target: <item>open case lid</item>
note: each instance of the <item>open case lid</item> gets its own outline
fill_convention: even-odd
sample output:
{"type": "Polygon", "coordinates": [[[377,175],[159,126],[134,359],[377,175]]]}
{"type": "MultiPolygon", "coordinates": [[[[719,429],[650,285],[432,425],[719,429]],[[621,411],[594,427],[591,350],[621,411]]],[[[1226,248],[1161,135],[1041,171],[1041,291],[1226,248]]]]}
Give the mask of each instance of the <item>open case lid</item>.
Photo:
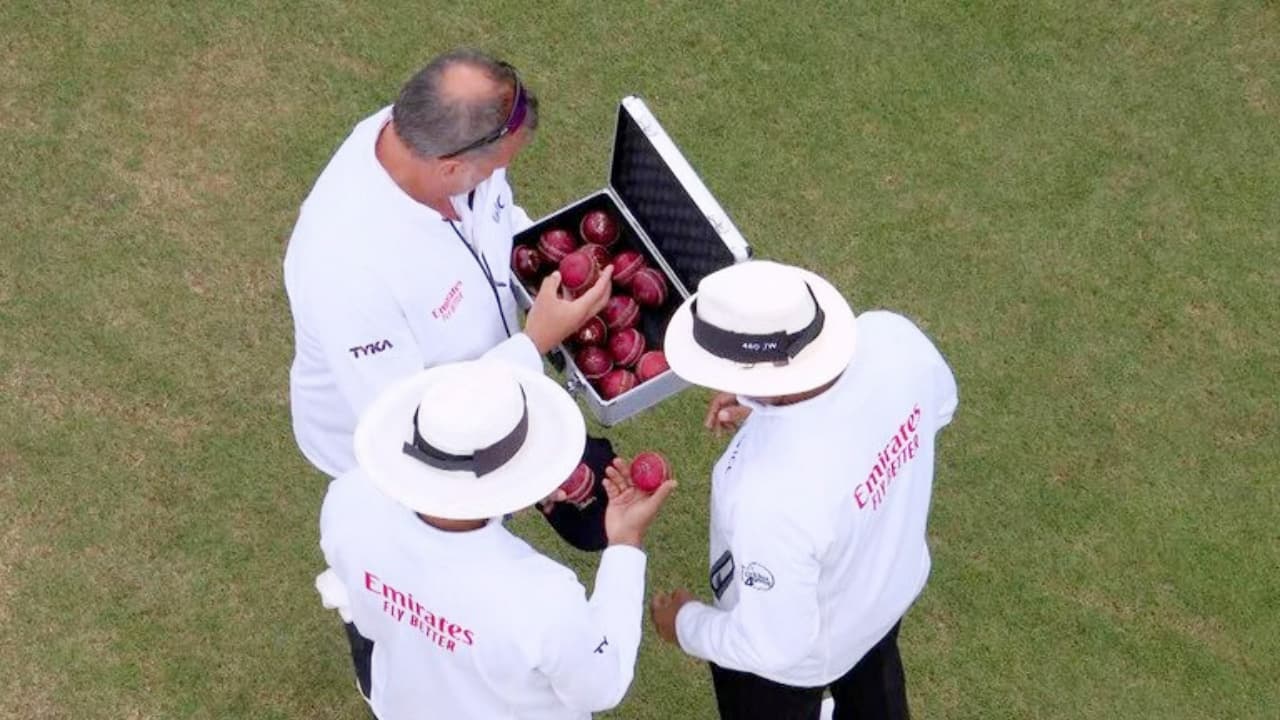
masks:
{"type": "Polygon", "coordinates": [[[750,249],[746,241],[642,100],[628,95],[619,106],[609,180],[610,187],[664,258],[687,294],[695,293],[698,283],[705,275],[750,257],[750,249]]]}

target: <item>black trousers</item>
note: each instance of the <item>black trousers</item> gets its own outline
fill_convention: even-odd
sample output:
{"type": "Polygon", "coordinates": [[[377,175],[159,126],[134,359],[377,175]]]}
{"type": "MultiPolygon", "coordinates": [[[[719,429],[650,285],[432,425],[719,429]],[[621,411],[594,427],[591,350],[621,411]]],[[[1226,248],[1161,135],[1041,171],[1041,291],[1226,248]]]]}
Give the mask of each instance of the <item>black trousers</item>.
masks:
{"type": "Polygon", "coordinates": [[[345,623],[345,629],[350,648],[352,660],[357,679],[358,688],[363,696],[368,700],[371,692],[371,658],[375,642],[361,635],[353,623],[345,623]]]}
{"type": "Polygon", "coordinates": [[[829,689],[834,701],[834,720],[908,720],[909,716],[905,686],[905,675],[897,642],[899,622],[849,671],[826,687],[803,688],[780,684],[752,674],[726,669],[711,663],[711,673],[721,720],[818,720],[825,689],[829,689]]]}

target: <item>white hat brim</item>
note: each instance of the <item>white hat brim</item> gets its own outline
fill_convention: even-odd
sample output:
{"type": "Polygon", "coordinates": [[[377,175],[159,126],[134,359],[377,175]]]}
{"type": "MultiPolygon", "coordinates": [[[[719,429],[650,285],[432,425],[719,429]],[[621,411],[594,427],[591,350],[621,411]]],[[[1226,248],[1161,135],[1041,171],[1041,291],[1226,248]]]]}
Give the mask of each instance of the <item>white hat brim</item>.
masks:
{"type": "Polygon", "coordinates": [[[528,507],[550,495],[571,473],[581,460],[585,444],[585,423],[578,407],[569,394],[548,377],[517,366],[504,364],[516,377],[525,392],[528,411],[528,432],[522,447],[505,465],[481,477],[466,471],[447,471],[434,468],[403,453],[403,444],[412,442],[414,414],[426,390],[440,379],[440,368],[427,369],[393,386],[379,396],[363,414],[355,432],[354,445],[357,462],[383,493],[418,513],[446,519],[469,520],[493,518],[528,507]]]}
{"type": "Polygon", "coordinates": [[[855,314],[837,288],[817,274],[798,268],[790,268],[808,283],[825,315],[823,329],[815,339],[785,365],[762,363],[747,365],[715,356],[697,344],[693,336],[692,305],[699,295],[691,295],[678,309],[670,321],[664,340],[664,349],[669,366],[675,374],[692,384],[749,397],[773,397],[812,390],[834,379],[847,368],[853,358],[855,345],[855,314]]]}

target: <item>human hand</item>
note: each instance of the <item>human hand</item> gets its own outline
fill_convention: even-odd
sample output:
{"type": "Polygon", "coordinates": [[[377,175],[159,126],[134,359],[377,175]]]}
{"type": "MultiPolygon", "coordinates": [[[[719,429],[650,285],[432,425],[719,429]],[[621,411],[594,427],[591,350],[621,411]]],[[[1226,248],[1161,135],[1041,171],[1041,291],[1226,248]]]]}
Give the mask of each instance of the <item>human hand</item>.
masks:
{"type": "Polygon", "coordinates": [[[615,458],[611,466],[606,469],[605,484],[608,501],[604,519],[605,532],[610,544],[623,544],[640,547],[647,531],[656,516],[658,510],[678,484],[674,479],[663,483],[652,493],[646,493],[634,487],[630,479],[629,464],[621,458],[615,458]]]}
{"type": "Polygon", "coordinates": [[[567,501],[567,493],[561,488],[557,488],[555,491],[537,503],[537,508],[545,514],[550,513],[556,503],[567,501]]]}
{"type": "Polygon", "coordinates": [[[687,590],[682,588],[669,593],[656,593],[651,600],[650,609],[651,620],[660,637],[665,641],[679,645],[676,630],[676,619],[680,610],[685,604],[694,600],[693,595],[687,590]]]}
{"type": "Polygon", "coordinates": [[[710,402],[704,425],[718,434],[726,430],[736,430],[747,418],[751,414],[751,409],[740,404],[735,394],[722,392],[716,394],[710,402]]]}
{"type": "Polygon", "coordinates": [[[544,279],[527,314],[524,332],[533,342],[540,354],[545,354],[579,329],[587,320],[601,311],[609,299],[611,288],[612,266],[603,269],[596,283],[575,299],[562,294],[561,277],[558,271],[553,272],[544,279]]]}

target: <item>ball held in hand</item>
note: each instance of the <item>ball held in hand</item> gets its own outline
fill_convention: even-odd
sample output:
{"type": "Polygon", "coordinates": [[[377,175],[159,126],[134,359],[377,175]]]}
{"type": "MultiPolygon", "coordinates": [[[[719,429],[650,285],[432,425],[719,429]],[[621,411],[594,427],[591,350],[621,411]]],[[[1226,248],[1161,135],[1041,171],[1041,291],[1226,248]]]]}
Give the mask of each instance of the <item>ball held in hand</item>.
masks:
{"type": "Polygon", "coordinates": [[[584,292],[594,284],[599,276],[599,267],[592,256],[588,253],[581,250],[577,250],[565,256],[559,263],[559,269],[564,287],[572,294],[576,296],[584,292]]]}
{"type": "Polygon", "coordinates": [[[671,479],[670,465],[664,456],[655,452],[648,451],[637,454],[633,459],[630,468],[631,482],[637,488],[647,493],[651,493],[664,483],[671,479]]]}

